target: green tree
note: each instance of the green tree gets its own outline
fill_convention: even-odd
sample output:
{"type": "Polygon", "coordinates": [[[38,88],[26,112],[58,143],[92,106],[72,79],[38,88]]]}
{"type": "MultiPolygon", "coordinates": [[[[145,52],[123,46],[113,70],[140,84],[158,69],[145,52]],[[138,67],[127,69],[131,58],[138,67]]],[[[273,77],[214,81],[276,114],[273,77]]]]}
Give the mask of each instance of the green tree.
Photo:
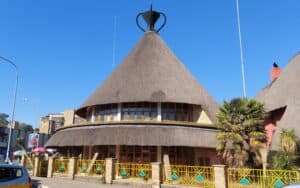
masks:
{"type": "Polygon", "coordinates": [[[32,125],[25,123],[21,123],[23,122],[19,123],[19,125],[20,129],[24,130],[26,132],[33,132],[33,128],[32,125]]]}
{"type": "Polygon", "coordinates": [[[9,116],[8,115],[4,113],[0,113],[0,126],[4,126],[8,125],[9,121],[7,119],[9,116]]]}
{"type": "Polygon", "coordinates": [[[297,146],[297,137],[295,133],[294,129],[290,130],[286,129],[282,129],[280,136],[280,147],[281,145],[280,151],[275,154],[273,158],[273,168],[277,169],[288,170],[295,169],[297,168],[295,164],[297,157],[296,158],[297,146]]]}
{"type": "Polygon", "coordinates": [[[282,131],[280,137],[280,142],[282,151],[283,151],[295,154],[297,147],[297,136],[295,135],[295,131],[294,129],[290,130],[286,129],[282,129],[282,131]]]}
{"type": "Polygon", "coordinates": [[[263,143],[266,141],[266,137],[263,125],[264,120],[266,115],[263,104],[254,100],[249,100],[245,98],[235,98],[228,102],[226,100],[220,108],[220,110],[217,116],[218,121],[217,126],[220,130],[217,134],[217,146],[216,148],[218,152],[222,156],[226,163],[228,165],[232,167],[255,166],[261,165],[262,161],[261,156],[259,150],[263,147],[263,143]]]}

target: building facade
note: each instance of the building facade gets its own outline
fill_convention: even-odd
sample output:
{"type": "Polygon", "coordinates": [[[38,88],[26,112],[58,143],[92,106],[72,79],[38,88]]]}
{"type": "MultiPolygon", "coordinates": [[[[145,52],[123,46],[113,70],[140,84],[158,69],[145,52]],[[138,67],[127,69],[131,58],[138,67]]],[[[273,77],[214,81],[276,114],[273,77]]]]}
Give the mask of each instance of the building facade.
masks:
{"type": "Polygon", "coordinates": [[[163,41],[158,34],[166,22],[157,30],[155,26],[157,19],[166,17],[163,13],[156,12],[151,10],[140,14],[148,25],[148,29],[140,27],[138,15],[137,20],[138,27],[145,33],[133,49],[108,78],[76,111],[76,114],[86,120],[72,123],[59,128],[46,144],[47,147],[56,148],[65,156],[81,157],[87,159],[97,158],[102,159],[109,157],[117,158],[121,162],[164,162],[174,164],[208,165],[219,162],[215,149],[216,139],[215,116],[219,106],[209,94],[190,73],[163,41]]]}
{"type": "MultiPolygon", "coordinates": [[[[24,124],[18,122],[14,122],[12,126],[12,130],[10,148],[10,156],[12,156],[12,154],[14,151],[24,149],[28,151],[31,149],[29,148],[28,147],[28,141],[29,133],[30,135],[33,131],[32,127],[29,125],[25,125],[26,126],[30,126],[26,129],[27,128],[24,128],[24,124]]],[[[9,133],[10,132],[9,125],[4,127],[0,127],[0,161],[2,161],[5,159],[7,150],[9,133]]]]}
{"type": "Polygon", "coordinates": [[[269,114],[268,118],[265,123],[265,127],[267,135],[268,141],[268,149],[272,151],[276,151],[280,150],[280,136],[282,129],[286,129],[290,130],[294,129],[297,137],[300,137],[300,129],[298,128],[300,123],[300,116],[298,115],[300,112],[300,82],[299,78],[300,66],[300,52],[294,56],[282,71],[275,63],[270,73],[271,83],[261,90],[256,97],[256,99],[264,104],[269,114]]]}

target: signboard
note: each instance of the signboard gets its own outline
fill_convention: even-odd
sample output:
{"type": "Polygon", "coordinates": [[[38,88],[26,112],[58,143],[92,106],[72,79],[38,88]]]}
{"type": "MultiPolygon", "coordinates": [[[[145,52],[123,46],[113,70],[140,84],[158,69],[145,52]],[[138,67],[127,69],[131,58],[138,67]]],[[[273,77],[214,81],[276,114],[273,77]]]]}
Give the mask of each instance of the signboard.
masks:
{"type": "Polygon", "coordinates": [[[31,133],[30,135],[29,133],[28,144],[28,148],[34,148],[38,147],[38,142],[39,144],[38,140],[39,142],[39,134],[35,133],[31,133]]]}

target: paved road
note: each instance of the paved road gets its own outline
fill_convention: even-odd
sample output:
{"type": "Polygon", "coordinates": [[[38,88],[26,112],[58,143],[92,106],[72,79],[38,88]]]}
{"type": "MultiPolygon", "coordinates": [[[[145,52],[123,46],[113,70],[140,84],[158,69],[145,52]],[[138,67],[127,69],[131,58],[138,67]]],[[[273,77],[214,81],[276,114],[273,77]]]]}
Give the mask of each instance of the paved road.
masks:
{"type": "Polygon", "coordinates": [[[68,179],[54,178],[48,178],[32,177],[33,187],[34,188],[77,188],[132,188],[137,186],[114,185],[109,185],[93,183],[88,182],[74,181],[68,179]]]}

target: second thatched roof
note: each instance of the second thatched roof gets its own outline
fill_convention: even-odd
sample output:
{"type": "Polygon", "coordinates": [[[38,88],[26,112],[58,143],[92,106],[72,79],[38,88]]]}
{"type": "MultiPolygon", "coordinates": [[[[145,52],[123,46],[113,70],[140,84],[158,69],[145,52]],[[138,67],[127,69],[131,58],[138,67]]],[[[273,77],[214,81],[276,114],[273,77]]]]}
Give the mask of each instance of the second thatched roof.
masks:
{"type": "Polygon", "coordinates": [[[282,128],[293,129],[296,131],[296,135],[300,138],[300,128],[299,130],[300,122],[300,81],[299,77],[300,71],[300,53],[292,58],[286,67],[282,72],[280,76],[269,85],[265,88],[260,91],[256,97],[257,100],[264,103],[268,111],[272,111],[283,108],[287,108],[286,109],[280,121],[279,121],[274,135],[272,141],[271,149],[278,150],[280,142],[280,134],[282,128]]]}

